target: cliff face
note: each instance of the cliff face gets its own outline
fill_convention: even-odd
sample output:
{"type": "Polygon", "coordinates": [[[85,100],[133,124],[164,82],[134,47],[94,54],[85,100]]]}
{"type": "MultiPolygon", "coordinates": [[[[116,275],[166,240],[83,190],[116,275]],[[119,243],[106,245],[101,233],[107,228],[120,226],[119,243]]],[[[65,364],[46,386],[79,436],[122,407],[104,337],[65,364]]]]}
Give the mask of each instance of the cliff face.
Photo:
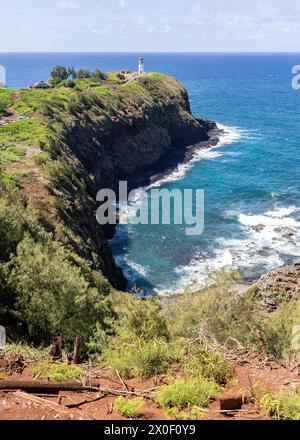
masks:
{"type": "Polygon", "coordinates": [[[269,311],[276,310],[282,302],[286,301],[299,300],[300,296],[300,262],[293,265],[275,270],[262,276],[257,283],[257,297],[263,306],[269,311]]]}
{"type": "Polygon", "coordinates": [[[172,161],[177,162],[183,157],[187,146],[200,142],[208,140],[208,129],[212,127],[208,122],[194,119],[191,114],[187,92],[178,82],[171,78],[159,76],[157,80],[145,77],[126,87],[114,91],[114,95],[108,96],[104,102],[94,95],[93,105],[87,107],[84,102],[79,111],[73,116],[73,120],[65,136],[65,141],[72,152],[84,166],[86,170],[94,176],[99,188],[114,185],[121,179],[132,181],[134,177],[142,177],[147,181],[147,176],[143,176],[140,170],[156,171],[158,167],[169,165],[172,161]],[[96,114],[104,104],[101,115],[96,114]]]}
{"type": "Polygon", "coordinates": [[[154,172],[165,170],[171,165],[183,160],[188,146],[209,140],[208,131],[216,126],[210,122],[195,119],[191,114],[187,92],[176,80],[162,75],[153,75],[141,78],[130,84],[97,93],[97,90],[84,91],[75,95],[59,114],[53,113],[51,123],[54,133],[50,147],[51,156],[68,168],[68,181],[59,182],[53,179],[53,191],[59,203],[59,213],[70,228],[81,237],[84,247],[76,250],[90,260],[94,254],[100,256],[100,267],[114,287],[123,289],[126,283],[122,274],[113,261],[106,237],[111,231],[105,230],[97,224],[95,216],[96,205],[95,201],[96,193],[102,188],[117,188],[119,180],[127,180],[130,187],[134,187],[137,181],[144,184],[154,172]]]}

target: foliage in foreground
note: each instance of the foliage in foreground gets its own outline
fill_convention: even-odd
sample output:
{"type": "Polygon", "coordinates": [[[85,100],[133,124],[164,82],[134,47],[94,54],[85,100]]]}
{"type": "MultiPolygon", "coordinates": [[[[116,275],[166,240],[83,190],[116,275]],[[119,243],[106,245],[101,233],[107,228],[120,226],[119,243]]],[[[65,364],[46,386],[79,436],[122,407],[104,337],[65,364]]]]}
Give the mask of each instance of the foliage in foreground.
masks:
{"type": "Polygon", "coordinates": [[[144,404],[143,398],[139,398],[139,397],[131,399],[127,399],[122,396],[120,396],[115,400],[114,405],[115,409],[117,410],[119,414],[127,418],[131,419],[140,417],[141,413],[140,412],[144,404]]]}
{"type": "Polygon", "coordinates": [[[50,361],[49,348],[35,348],[35,347],[20,343],[6,343],[6,354],[13,357],[16,356],[22,356],[26,362],[33,362],[50,361]]]}
{"type": "Polygon", "coordinates": [[[43,379],[52,381],[57,382],[66,382],[70,381],[79,380],[84,374],[81,368],[65,364],[54,364],[44,363],[32,368],[32,372],[34,376],[38,375],[39,379],[43,379]]]}
{"type": "Polygon", "coordinates": [[[143,379],[152,377],[164,373],[172,361],[172,354],[166,342],[161,340],[155,340],[149,341],[137,340],[129,344],[123,344],[118,347],[116,346],[107,351],[104,357],[106,364],[111,366],[114,373],[118,372],[125,378],[133,378],[135,377],[143,379]]]}
{"type": "Polygon", "coordinates": [[[269,416],[273,417],[279,420],[300,420],[300,393],[292,392],[276,395],[269,391],[261,391],[256,393],[256,398],[259,404],[269,416]]]}
{"type": "Polygon", "coordinates": [[[224,355],[221,351],[214,348],[205,347],[204,343],[200,341],[195,341],[195,342],[186,346],[185,350],[185,354],[181,361],[182,367],[187,376],[192,377],[204,378],[212,380],[220,384],[224,384],[229,380],[233,373],[233,369],[230,363],[226,360],[224,355]]]}
{"type": "Polygon", "coordinates": [[[157,395],[157,400],[160,406],[164,409],[175,407],[185,407],[188,405],[194,406],[207,407],[209,403],[209,399],[219,393],[220,389],[219,385],[212,381],[208,381],[203,379],[193,380],[182,379],[174,382],[161,388],[157,395]]]}

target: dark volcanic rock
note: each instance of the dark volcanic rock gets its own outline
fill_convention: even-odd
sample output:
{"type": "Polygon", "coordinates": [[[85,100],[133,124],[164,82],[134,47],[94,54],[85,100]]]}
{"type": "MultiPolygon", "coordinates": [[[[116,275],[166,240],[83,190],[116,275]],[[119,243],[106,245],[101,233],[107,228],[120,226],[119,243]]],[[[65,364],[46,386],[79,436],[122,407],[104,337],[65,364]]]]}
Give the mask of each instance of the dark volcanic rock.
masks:
{"type": "Polygon", "coordinates": [[[262,276],[257,283],[257,297],[265,308],[266,307],[269,311],[276,310],[282,301],[289,300],[287,301],[295,300],[299,300],[300,296],[300,263],[297,263],[292,266],[290,266],[273,271],[262,276]]]}

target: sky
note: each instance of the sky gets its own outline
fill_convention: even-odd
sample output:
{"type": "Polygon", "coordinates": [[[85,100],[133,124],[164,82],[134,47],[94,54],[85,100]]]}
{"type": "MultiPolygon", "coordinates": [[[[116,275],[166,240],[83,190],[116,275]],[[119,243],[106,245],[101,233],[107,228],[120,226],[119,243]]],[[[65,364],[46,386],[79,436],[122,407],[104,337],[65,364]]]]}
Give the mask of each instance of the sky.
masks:
{"type": "Polygon", "coordinates": [[[0,52],[142,52],[238,52],[261,51],[298,52],[300,45],[300,0],[149,0],[0,0],[0,52]]]}

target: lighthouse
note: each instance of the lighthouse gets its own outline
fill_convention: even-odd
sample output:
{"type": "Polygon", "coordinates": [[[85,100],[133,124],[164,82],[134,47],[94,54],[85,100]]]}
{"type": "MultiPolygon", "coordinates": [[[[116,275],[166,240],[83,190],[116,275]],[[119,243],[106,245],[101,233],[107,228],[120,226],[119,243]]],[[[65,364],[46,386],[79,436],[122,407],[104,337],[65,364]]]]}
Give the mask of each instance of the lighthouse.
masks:
{"type": "Polygon", "coordinates": [[[144,59],[142,55],[139,59],[139,65],[138,69],[139,75],[143,75],[145,71],[145,68],[144,59]]]}

